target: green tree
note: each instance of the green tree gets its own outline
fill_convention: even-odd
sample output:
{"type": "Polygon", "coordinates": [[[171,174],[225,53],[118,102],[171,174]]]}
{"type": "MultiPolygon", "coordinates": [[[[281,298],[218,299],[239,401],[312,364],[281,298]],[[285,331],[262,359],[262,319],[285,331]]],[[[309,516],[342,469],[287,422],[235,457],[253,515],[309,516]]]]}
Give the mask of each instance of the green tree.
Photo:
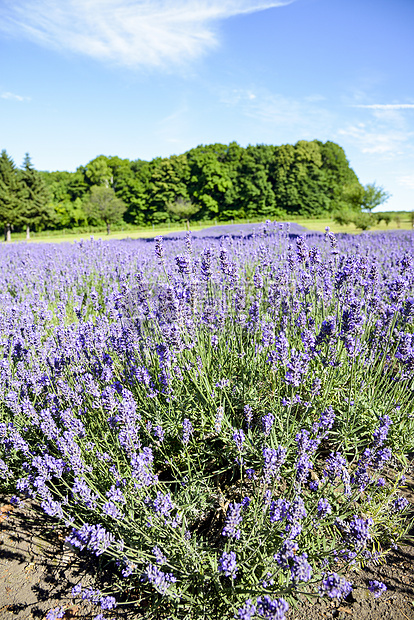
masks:
{"type": "Polygon", "coordinates": [[[188,185],[190,178],[190,170],[186,156],[185,154],[168,158],[156,158],[151,163],[151,173],[148,183],[148,196],[146,214],[147,221],[152,222],[159,223],[167,221],[169,217],[167,209],[167,204],[172,203],[180,197],[185,201],[190,200],[188,185]]]}
{"type": "Polygon", "coordinates": [[[11,230],[14,225],[19,224],[20,212],[20,202],[22,194],[22,188],[18,176],[17,169],[13,161],[8,155],[5,149],[1,151],[0,158],[0,220],[4,227],[4,235],[5,241],[11,241],[11,230]]]}
{"type": "Polygon", "coordinates": [[[189,221],[193,215],[194,215],[200,210],[200,206],[192,203],[191,200],[186,200],[181,196],[173,201],[166,203],[167,211],[176,216],[181,220],[185,220],[187,225],[187,230],[189,230],[189,221]]]}
{"type": "MultiPolygon", "coordinates": [[[[200,215],[201,219],[211,219],[221,215],[224,205],[227,210],[231,202],[226,200],[226,196],[233,188],[233,184],[230,167],[226,161],[228,150],[228,146],[221,144],[206,145],[208,146],[201,145],[191,150],[187,154],[188,160],[191,172],[191,176],[189,184],[189,194],[200,206],[200,215]]],[[[229,217],[227,213],[225,217],[229,217]]]]}
{"type": "Polygon", "coordinates": [[[238,193],[236,205],[239,210],[239,216],[244,217],[254,217],[261,216],[265,218],[269,217],[275,213],[276,205],[276,200],[271,181],[269,177],[269,169],[274,157],[274,149],[265,145],[261,145],[253,146],[249,145],[244,151],[239,163],[238,172],[238,193]]]}
{"type": "Polygon", "coordinates": [[[358,229],[365,231],[372,227],[375,223],[375,219],[372,213],[362,212],[354,215],[353,218],[353,222],[358,229]]]}
{"type": "Polygon", "coordinates": [[[113,175],[109,163],[108,159],[105,155],[100,155],[94,159],[89,162],[86,166],[84,170],[85,177],[91,186],[97,185],[98,186],[102,185],[107,187],[112,186],[113,179],[113,175]]]}
{"type": "Polygon", "coordinates": [[[388,212],[380,212],[374,214],[377,221],[379,223],[383,220],[386,225],[388,227],[392,219],[392,214],[388,212]]]}
{"type": "Polygon", "coordinates": [[[342,226],[347,225],[352,222],[353,222],[355,215],[355,213],[348,209],[341,209],[333,213],[333,218],[335,222],[342,226]]]}
{"type": "Polygon", "coordinates": [[[364,188],[361,205],[362,209],[371,212],[373,209],[387,201],[391,195],[381,187],[377,187],[374,182],[373,184],[367,184],[364,188]]]}
{"type": "Polygon", "coordinates": [[[23,163],[23,168],[20,172],[20,178],[22,189],[21,207],[20,220],[22,224],[26,226],[26,239],[30,239],[30,227],[37,229],[42,229],[54,223],[55,215],[51,203],[51,194],[42,176],[33,166],[28,153],[26,153],[23,163]]]}
{"type": "Polygon", "coordinates": [[[103,186],[92,186],[89,200],[85,205],[85,211],[88,216],[96,220],[103,221],[106,225],[108,236],[110,233],[110,225],[119,221],[124,213],[126,208],[122,200],[116,197],[114,190],[111,188],[103,186]]]}
{"type": "MultiPolygon", "coordinates": [[[[350,166],[343,149],[336,143],[329,141],[323,143],[318,141],[322,160],[322,170],[325,172],[326,182],[324,190],[326,195],[330,198],[330,209],[337,211],[343,208],[343,199],[348,190],[347,188],[353,187],[352,192],[362,191],[363,187],[359,182],[358,178],[354,171],[350,166]]],[[[345,209],[353,208],[353,205],[346,201],[345,209]]],[[[360,210],[360,206],[357,206],[357,210],[360,210]]]]}
{"type": "Polygon", "coordinates": [[[141,225],[145,224],[145,212],[147,208],[148,197],[149,167],[149,163],[144,161],[139,160],[132,162],[127,159],[122,159],[118,157],[109,157],[108,162],[112,175],[112,187],[116,193],[117,197],[121,198],[126,206],[126,211],[124,217],[126,221],[134,224],[141,225]]]}

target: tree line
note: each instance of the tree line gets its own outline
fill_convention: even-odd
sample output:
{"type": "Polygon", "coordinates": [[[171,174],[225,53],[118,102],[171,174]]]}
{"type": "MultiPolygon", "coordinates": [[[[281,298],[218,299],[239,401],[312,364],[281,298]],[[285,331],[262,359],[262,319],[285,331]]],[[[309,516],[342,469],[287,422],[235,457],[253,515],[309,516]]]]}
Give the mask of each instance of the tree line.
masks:
{"type": "Polygon", "coordinates": [[[293,145],[250,145],[245,148],[236,143],[201,145],[182,154],[145,161],[100,155],[74,172],[61,171],[49,172],[36,170],[27,153],[20,169],[3,149],[0,156],[0,225],[4,226],[5,238],[9,240],[11,230],[29,230],[64,229],[105,223],[109,233],[111,224],[123,222],[138,226],[167,223],[190,219],[202,221],[263,218],[282,219],[297,216],[313,217],[336,216],[348,222],[365,215],[388,198],[388,193],[372,184],[363,187],[350,166],[343,149],[334,142],[306,141],[302,140],[293,145]]]}

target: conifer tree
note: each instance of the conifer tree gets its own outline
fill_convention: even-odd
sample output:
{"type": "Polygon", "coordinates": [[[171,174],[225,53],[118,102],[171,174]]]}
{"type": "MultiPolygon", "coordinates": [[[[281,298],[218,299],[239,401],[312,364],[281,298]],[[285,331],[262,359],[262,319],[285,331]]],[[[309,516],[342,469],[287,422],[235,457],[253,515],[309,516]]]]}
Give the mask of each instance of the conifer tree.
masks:
{"type": "Polygon", "coordinates": [[[11,241],[11,230],[13,225],[19,223],[20,211],[21,186],[18,178],[17,169],[12,159],[8,156],[7,151],[3,149],[0,155],[0,221],[4,228],[4,235],[5,241],[11,241]]]}
{"type": "Polygon", "coordinates": [[[20,172],[20,177],[22,189],[21,212],[21,223],[26,226],[26,239],[30,239],[30,228],[42,228],[54,222],[54,213],[49,203],[51,197],[48,189],[41,175],[33,166],[29,154],[26,153],[23,164],[23,168],[20,172]]]}

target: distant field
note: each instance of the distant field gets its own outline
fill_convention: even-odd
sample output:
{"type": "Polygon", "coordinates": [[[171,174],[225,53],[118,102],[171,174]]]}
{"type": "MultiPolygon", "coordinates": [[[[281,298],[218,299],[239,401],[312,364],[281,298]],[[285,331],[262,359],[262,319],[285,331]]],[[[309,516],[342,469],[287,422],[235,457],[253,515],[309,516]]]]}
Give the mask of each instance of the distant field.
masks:
{"type": "MultiPolygon", "coordinates": [[[[108,235],[103,231],[87,233],[67,233],[56,231],[31,234],[30,242],[50,242],[57,243],[78,241],[82,239],[88,239],[92,236],[97,239],[151,238],[160,235],[164,236],[176,232],[182,232],[186,230],[185,226],[181,225],[172,225],[169,227],[159,227],[159,226],[143,228],[138,228],[134,230],[115,231],[108,235]]],[[[362,233],[352,224],[341,226],[335,223],[332,219],[326,218],[322,219],[306,218],[294,218],[286,221],[290,221],[301,225],[309,230],[324,232],[325,228],[329,226],[331,231],[335,233],[346,233],[355,234],[362,233]]],[[[372,227],[369,231],[386,231],[402,229],[407,230],[412,229],[411,217],[411,213],[407,213],[401,214],[399,223],[392,219],[388,226],[381,220],[381,223],[372,227]]],[[[191,231],[199,231],[218,225],[216,224],[230,226],[233,222],[198,222],[191,225],[191,231]]],[[[26,242],[25,233],[17,233],[12,235],[13,242],[26,242]]],[[[236,225],[249,223],[258,223],[263,220],[241,220],[233,223],[236,225]]]]}

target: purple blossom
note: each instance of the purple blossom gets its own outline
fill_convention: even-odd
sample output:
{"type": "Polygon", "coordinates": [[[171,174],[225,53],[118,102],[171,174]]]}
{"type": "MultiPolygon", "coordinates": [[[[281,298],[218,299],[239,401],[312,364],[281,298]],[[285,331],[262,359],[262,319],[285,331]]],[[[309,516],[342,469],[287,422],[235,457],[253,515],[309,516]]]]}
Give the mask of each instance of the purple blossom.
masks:
{"type": "Polygon", "coordinates": [[[149,486],[157,482],[158,478],[152,471],[153,455],[151,450],[149,447],[145,447],[140,454],[133,454],[131,458],[132,476],[134,480],[134,485],[137,488],[141,488],[145,486],[149,486]]]}
{"type": "Polygon", "coordinates": [[[164,494],[158,490],[156,497],[152,503],[152,507],[155,513],[164,517],[167,518],[170,516],[170,512],[173,510],[174,506],[172,502],[170,493],[164,494]]]}
{"type": "Polygon", "coordinates": [[[299,352],[292,348],[290,359],[287,365],[287,371],[285,375],[285,381],[289,384],[299,387],[302,383],[303,377],[307,372],[309,364],[309,356],[303,352],[299,352]]]}
{"type": "Polygon", "coordinates": [[[396,498],[393,503],[393,509],[398,512],[404,510],[409,506],[409,502],[406,498],[401,496],[396,498]]]}
{"type": "Polygon", "coordinates": [[[65,610],[63,607],[59,606],[50,610],[49,611],[46,616],[46,620],[57,620],[63,618],[65,614],[65,610]]]}
{"type": "Polygon", "coordinates": [[[333,484],[337,477],[341,476],[342,470],[346,467],[347,463],[344,457],[339,453],[334,453],[332,452],[326,460],[325,463],[325,468],[323,472],[323,476],[329,480],[333,484]]]}
{"type": "Polygon", "coordinates": [[[292,581],[295,583],[306,582],[310,580],[312,576],[312,568],[307,559],[307,553],[302,554],[293,556],[292,563],[290,568],[292,581]]]}
{"type": "Polygon", "coordinates": [[[114,609],[117,605],[117,603],[115,597],[111,596],[103,596],[99,601],[100,605],[103,610],[109,610],[114,609]]]}
{"type": "Polygon", "coordinates": [[[235,552],[229,552],[229,554],[225,550],[219,560],[218,571],[223,573],[226,576],[235,579],[238,569],[236,561],[236,556],[235,552]]]}
{"type": "Polygon", "coordinates": [[[190,437],[193,433],[194,430],[191,421],[187,418],[186,417],[183,421],[183,436],[182,440],[185,446],[189,443],[190,437]]]}
{"type": "Polygon", "coordinates": [[[251,502],[251,499],[247,496],[246,496],[242,499],[241,504],[243,510],[247,510],[247,509],[251,502]]]}
{"type": "Polygon", "coordinates": [[[274,600],[270,599],[270,597],[266,595],[257,599],[257,613],[259,616],[268,620],[285,620],[285,615],[288,611],[289,607],[288,603],[282,598],[274,600]]]}
{"type": "Polygon", "coordinates": [[[278,521],[281,521],[286,518],[288,511],[290,507],[290,502],[283,498],[279,498],[275,501],[272,501],[270,505],[269,512],[269,518],[271,523],[274,523],[278,521]]]}
{"type": "Polygon", "coordinates": [[[162,442],[164,439],[165,433],[163,429],[160,425],[156,425],[153,430],[155,435],[160,442],[162,442]]]}
{"type": "Polygon", "coordinates": [[[157,591],[163,595],[165,595],[171,585],[177,581],[176,577],[171,573],[167,573],[160,570],[157,566],[152,564],[148,564],[142,578],[142,582],[149,582],[157,591]]]}
{"type": "Polygon", "coordinates": [[[274,558],[277,563],[281,568],[285,570],[289,568],[290,564],[290,560],[293,560],[299,548],[297,543],[292,539],[288,539],[283,542],[281,547],[278,552],[274,554],[274,558]]]}
{"type": "Polygon", "coordinates": [[[319,519],[322,519],[332,512],[332,508],[327,499],[326,498],[322,498],[318,501],[317,508],[317,515],[319,519]]]}
{"type": "Polygon", "coordinates": [[[235,429],[232,436],[234,441],[236,445],[237,450],[240,452],[243,450],[243,446],[245,441],[245,435],[242,429],[235,429]]]}
{"type": "Polygon", "coordinates": [[[66,537],[66,542],[81,550],[85,548],[89,549],[98,556],[105,552],[115,540],[115,536],[100,525],[93,525],[86,523],[78,530],[72,527],[72,534],[66,537]]]}
{"type": "Polygon", "coordinates": [[[269,413],[262,417],[262,426],[265,437],[269,436],[272,427],[274,422],[274,417],[272,413],[269,413]]]}
{"type": "Polygon", "coordinates": [[[327,409],[322,412],[318,421],[318,422],[313,425],[313,432],[317,432],[320,431],[325,432],[331,429],[335,420],[335,414],[331,405],[327,409]]]}
{"type": "Polygon", "coordinates": [[[254,616],[255,615],[257,606],[253,603],[251,599],[247,599],[243,607],[239,609],[235,615],[235,618],[239,620],[251,620],[254,616]]]}
{"type": "Polygon", "coordinates": [[[237,526],[242,522],[241,509],[242,506],[241,503],[230,503],[227,510],[226,519],[224,527],[222,531],[222,535],[233,538],[239,541],[241,533],[240,530],[237,526]]]}
{"type": "Polygon", "coordinates": [[[161,549],[157,546],[155,546],[152,550],[153,553],[155,557],[157,563],[161,565],[165,563],[166,563],[167,559],[165,555],[162,553],[161,549]]]}
{"type": "Polygon", "coordinates": [[[82,584],[80,583],[72,587],[71,593],[73,597],[76,597],[80,595],[82,591],[82,584]]]}
{"type": "Polygon", "coordinates": [[[346,598],[352,590],[352,584],[346,580],[341,576],[335,573],[330,573],[323,579],[320,591],[321,596],[325,594],[330,598],[334,598],[339,599],[346,598]]]}
{"type": "Polygon", "coordinates": [[[379,427],[375,430],[373,434],[373,438],[374,446],[378,447],[382,445],[386,438],[388,434],[392,421],[389,416],[385,415],[380,417],[379,422],[379,427]]]}
{"type": "Polygon", "coordinates": [[[124,518],[124,516],[122,512],[116,504],[112,501],[107,501],[109,502],[105,502],[102,506],[102,512],[108,516],[112,517],[111,518],[120,520],[124,518]]]}
{"type": "Polygon", "coordinates": [[[244,414],[248,427],[250,427],[253,417],[252,411],[252,407],[249,405],[245,405],[244,408],[244,414]]]}
{"type": "Polygon", "coordinates": [[[385,584],[376,580],[370,580],[368,586],[369,591],[373,594],[375,598],[377,598],[386,592],[387,588],[385,584]]]}
{"type": "Polygon", "coordinates": [[[285,461],[287,452],[286,449],[280,446],[275,449],[267,447],[263,448],[263,457],[264,461],[263,472],[263,479],[265,483],[270,483],[271,479],[276,475],[278,470],[285,461]]]}

